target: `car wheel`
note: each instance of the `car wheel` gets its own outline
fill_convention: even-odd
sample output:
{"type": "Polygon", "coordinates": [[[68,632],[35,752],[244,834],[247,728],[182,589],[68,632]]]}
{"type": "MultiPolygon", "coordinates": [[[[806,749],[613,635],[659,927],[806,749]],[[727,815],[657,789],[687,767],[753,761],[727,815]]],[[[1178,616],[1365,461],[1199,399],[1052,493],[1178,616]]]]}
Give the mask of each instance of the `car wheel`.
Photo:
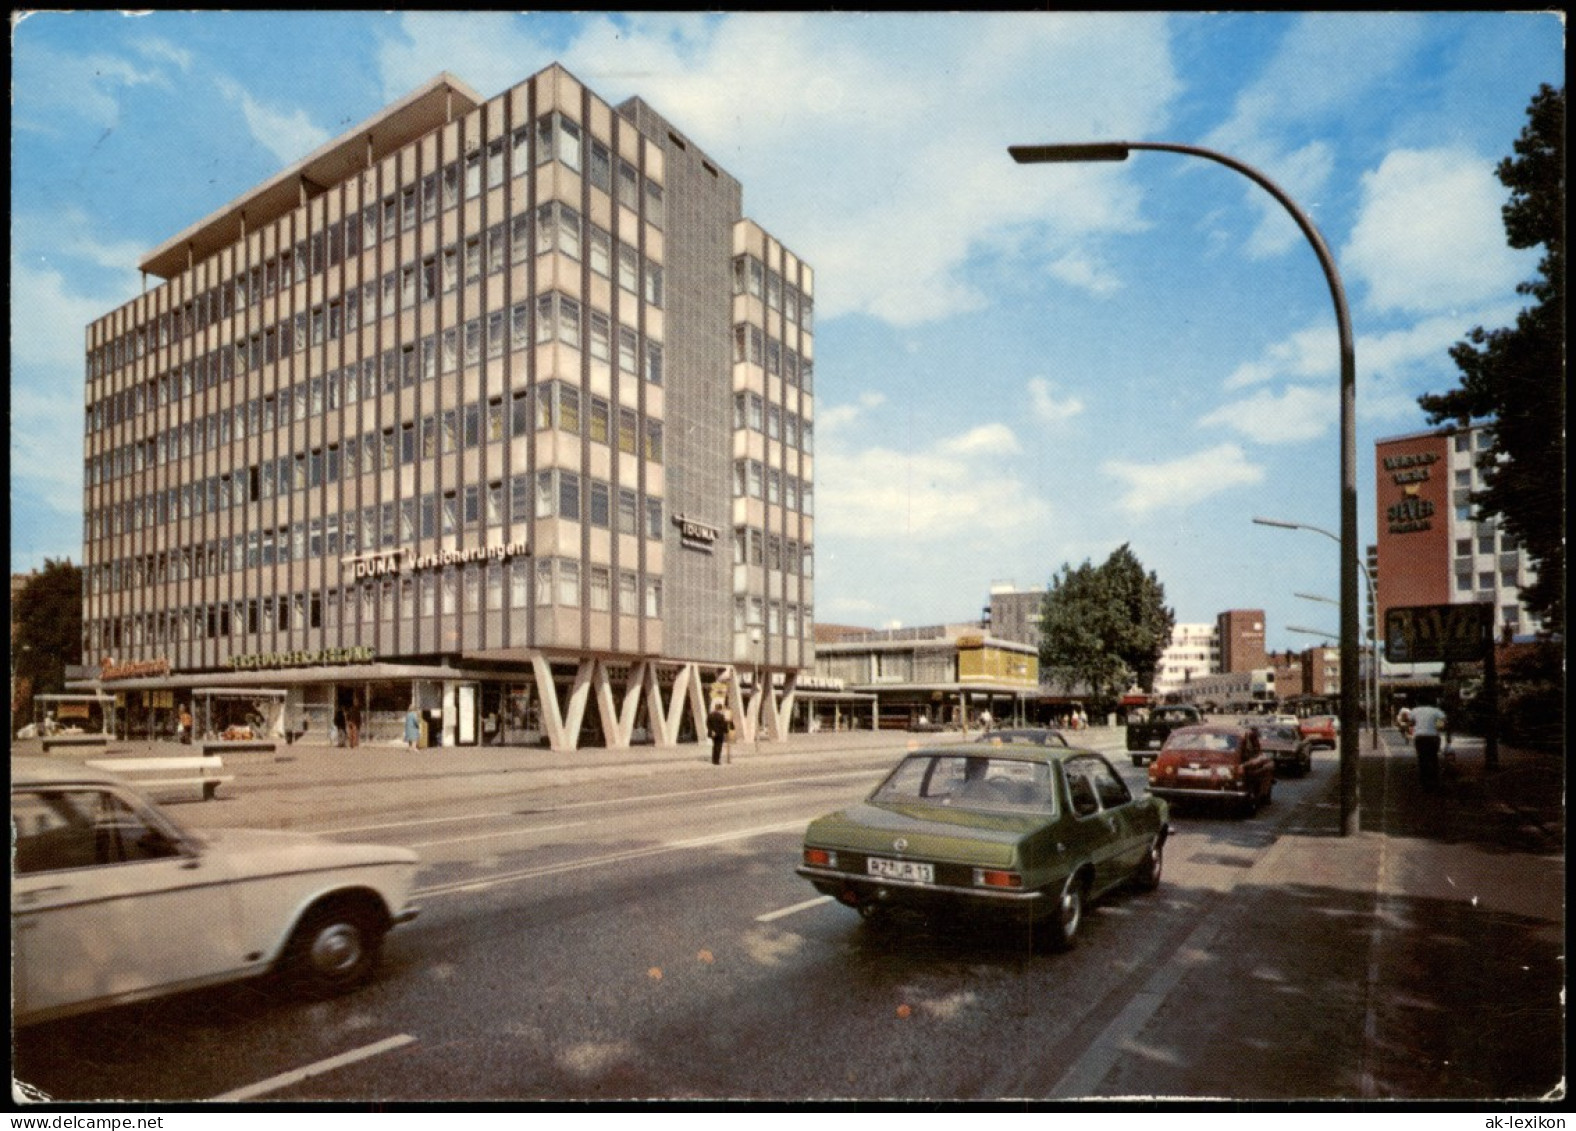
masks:
{"type": "Polygon", "coordinates": [[[1082,922],[1084,908],[1085,890],[1081,875],[1075,874],[1068,877],[1059,896],[1053,913],[1046,923],[1045,938],[1050,948],[1060,951],[1069,949],[1073,946],[1082,922]]]}
{"type": "Polygon", "coordinates": [[[1144,859],[1134,874],[1134,883],[1142,891],[1154,891],[1159,887],[1163,871],[1164,857],[1164,837],[1157,836],[1147,849],[1144,859]]]}
{"type": "Polygon", "coordinates": [[[386,929],[380,919],[363,905],[352,901],[341,900],[316,907],[302,920],[288,944],[283,964],[286,982],[292,990],[305,996],[318,997],[344,992],[360,984],[370,975],[376,963],[386,929]]]}
{"type": "Polygon", "coordinates": [[[1145,764],[1145,760],[1141,757],[1134,754],[1131,758],[1132,764],[1136,767],[1141,767],[1145,764]]]}

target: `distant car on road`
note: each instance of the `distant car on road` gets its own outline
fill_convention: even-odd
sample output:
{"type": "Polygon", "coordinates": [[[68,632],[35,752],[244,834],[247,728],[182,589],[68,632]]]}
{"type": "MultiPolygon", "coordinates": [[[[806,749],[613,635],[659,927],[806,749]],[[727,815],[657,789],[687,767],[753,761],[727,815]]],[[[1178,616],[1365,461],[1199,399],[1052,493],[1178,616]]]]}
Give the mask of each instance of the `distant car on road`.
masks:
{"type": "Polygon", "coordinates": [[[349,989],[371,975],[386,931],[418,914],[409,898],[419,858],[409,849],[337,842],[298,832],[223,829],[197,834],[185,829],[114,774],[53,758],[16,758],[11,761],[13,1021],[20,1025],[277,971],[291,988],[314,997],[349,989]]]}
{"type": "Polygon", "coordinates": [[[1253,728],[1258,734],[1262,748],[1273,760],[1277,776],[1286,775],[1304,776],[1311,771],[1311,745],[1296,726],[1257,718],[1240,720],[1240,725],[1253,728]]]}
{"type": "Polygon", "coordinates": [[[1332,715],[1317,715],[1299,720],[1299,730],[1312,746],[1316,748],[1336,749],[1338,745],[1340,726],[1339,717],[1332,715]]]}
{"type": "Polygon", "coordinates": [[[1024,744],[1067,748],[1071,746],[1063,732],[1052,728],[1006,728],[987,732],[976,741],[983,743],[991,743],[1003,745],[1024,744]]]}
{"type": "Polygon", "coordinates": [[[1159,885],[1169,824],[1166,801],[1133,794],[1105,758],[1096,752],[1023,742],[991,747],[975,743],[927,748],[909,753],[865,801],[815,820],[806,830],[800,874],[818,890],[870,917],[894,908],[950,910],[1027,922],[1031,933],[1043,922],[1050,945],[1062,949],[1074,943],[1086,904],[1126,882],[1150,891],[1159,885]]]}
{"type": "Polygon", "coordinates": [[[1199,708],[1191,705],[1165,705],[1153,709],[1147,719],[1127,723],[1126,745],[1135,766],[1140,766],[1155,760],[1167,737],[1175,728],[1202,724],[1205,720],[1199,708]]]}
{"type": "Polygon", "coordinates": [[[1247,727],[1224,725],[1183,727],[1171,733],[1149,773],[1149,793],[1173,801],[1194,801],[1228,805],[1239,813],[1251,813],[1271,800],[1275,768],[1272,759],[1263,752],[1257,730],[1247,727]]]}

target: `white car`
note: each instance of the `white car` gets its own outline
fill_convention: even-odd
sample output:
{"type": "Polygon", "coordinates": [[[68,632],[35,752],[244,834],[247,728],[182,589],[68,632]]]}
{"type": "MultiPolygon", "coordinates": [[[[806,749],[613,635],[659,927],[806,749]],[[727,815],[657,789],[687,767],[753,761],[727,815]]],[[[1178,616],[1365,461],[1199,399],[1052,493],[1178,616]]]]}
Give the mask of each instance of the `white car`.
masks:
{"type": "Polygon", "coordinates": [[[372,974],[386,931],[418,914],[410,896],[419,858],[409,849],[336,842],[305,833],[232,829],[196,834],[184,829],[116,775],[64,760],[19,757],[11,761],[13,1024],[20,1025],[276,971],[297,991],[317,997],[351,988],[372,974]]]}

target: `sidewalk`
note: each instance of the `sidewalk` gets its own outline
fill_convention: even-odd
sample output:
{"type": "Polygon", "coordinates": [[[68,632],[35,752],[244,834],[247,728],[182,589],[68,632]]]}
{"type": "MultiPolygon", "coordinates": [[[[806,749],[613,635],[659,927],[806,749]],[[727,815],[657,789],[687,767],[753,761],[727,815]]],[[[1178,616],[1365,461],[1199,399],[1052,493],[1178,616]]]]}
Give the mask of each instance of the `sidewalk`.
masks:
{"type": "Polygon", "coordinates": [[[1365,751],[1360,768],[1360,833],[1341,838],[1338,773],[1318,800],[1297,809],[1275,844],[1236,887],[1206,948],[1201,947],[1148,1022],[1128,1040],[1093,1094],[1108,1096],[1177,1096],[1246,1099],[1454,1100],[1559,1099],[1564,1097],[1564,789],[1562,757],[1501,748],[1499,772],[1485,774],[1480,743],[1458,740],[1455,770],[1439,794],[1421,791],[1411,751],[1393,729],[1382,736],[1382,752],[1365,751]]]}

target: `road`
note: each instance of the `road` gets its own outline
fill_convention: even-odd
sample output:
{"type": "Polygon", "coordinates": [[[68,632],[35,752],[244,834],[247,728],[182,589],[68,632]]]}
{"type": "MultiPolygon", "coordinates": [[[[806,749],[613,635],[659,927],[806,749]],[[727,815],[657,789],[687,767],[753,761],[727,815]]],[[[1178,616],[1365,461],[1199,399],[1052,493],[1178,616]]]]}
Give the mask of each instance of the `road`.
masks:
{"type": "MultiPolygon", "coordinates": [[[[1075,1095],[1110,1066],[1101,1051],[1150,1015],[1165,987],[1155,972],[1181,968],[1213,939],[1212,911],[1336,769],[1332,754],[1318,754],[1310,778],[1277,782],[1274,804],[1249,820],[1180,813],[1159,892],[1114,895],[1091,912],[1077,947],[1066,955],[1028,951],[1023,931],[985,929],[964,933],[918,922],[866,923],[795,877],[801,834],[810,818],[863,796],[894,761],[902,740],[797,767],[789,762],[673,765],[664,772],[533,789],[357,817],[326,805],[303,816],[304,825],[340,838],[408,845],[421,852],[420,919],[390,935],[378,979],[355,995],[316,1004],[284,999],[266,983],[221,989],[23,1030],[14,1043],[15,1077],[53,1099],[318,1101],[748,1098],[762,1100],[1043,1098],[1075,1095]]],[[[1111,760],[1141,792],[1143,776],[1117,751],[1111,760]]],[[[191,806],[177,814],[213,819],[214,807],[191,806]]]]}

